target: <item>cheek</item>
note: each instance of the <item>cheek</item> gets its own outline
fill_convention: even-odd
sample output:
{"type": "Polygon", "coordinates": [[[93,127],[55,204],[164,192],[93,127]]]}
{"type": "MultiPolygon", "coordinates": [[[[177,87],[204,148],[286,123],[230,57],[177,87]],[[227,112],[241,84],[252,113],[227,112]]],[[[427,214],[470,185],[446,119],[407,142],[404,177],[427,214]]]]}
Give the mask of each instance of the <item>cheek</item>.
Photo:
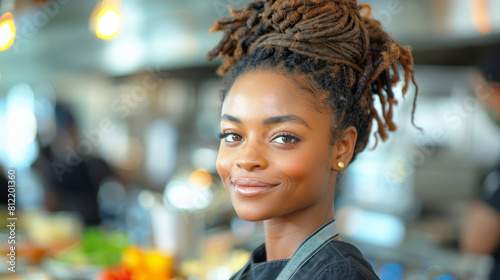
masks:
{"type": "Polygon", "coordinates": [[[278,163],[282,172],[291,178],[299,178],[304,177],[309,175],[310,176],[313,169],[317,168],[317,161],[316,163],[317,158],[305,152],[304,154],[292,157],[294,158],[279,161],[278,163]]]}
{"type": "Polygon", "coordinates": [[[281,168],[279,168],[285,172],[288,176],[293,177],[299,177],[303,176],[303,174],[308,172],[308,165],[306,162],[296,158],[295,158],[291,160],[281,161],[281,168]]]}
{"type": "Polygon", "coordinates": [[[291,179],[297,179],[310,181],[323,180],[323,175],[327,176],[330,173],[326,172],[329,170],[328,165],[330,157],[324,150],[320,151],[317,151],[313,149],[308,149],[299,155],[297,155],[290,159],[282,160],[275,163],[280,166],[279,168],[282,174],[291,179]]]}

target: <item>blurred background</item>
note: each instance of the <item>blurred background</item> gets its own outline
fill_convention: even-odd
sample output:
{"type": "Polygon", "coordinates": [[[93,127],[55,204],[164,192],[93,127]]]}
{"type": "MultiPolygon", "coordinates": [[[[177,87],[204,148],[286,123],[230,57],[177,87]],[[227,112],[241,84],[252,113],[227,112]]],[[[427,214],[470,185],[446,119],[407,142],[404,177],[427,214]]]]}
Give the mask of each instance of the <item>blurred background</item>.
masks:
{"type": "MultiPolygon", "coordinates": [[[[2,186],[2,220],[16,216],[16,273],[8,272],[11,229],[2,226],[0,274],[2,279],[227,279],[245,264],[251,251],[263,242],[262,224],[242,221],[236,216],[215,169],[218,147],[220,78],[214,74],[219,61],[208,63],[204,55],[220,40],[221,34],[209,34],[208,30],[217,18],[229,15],[227,4],[239,8],[250,1],[238,0],[114,0],[92,1],[60,0],[1,0],[0,6],[0,164],[5,180],[15,181],[15,216],[8,212],[7,194],[12,189],[2,186]]],[[[480,196],[483,180],[500,159],[500,131],[484,102],[492,91],[493,76],[480,73],[477,66],[486,61],[498,68],[500,63],[487,55],[500,49],[500,0],[369,0],[374,16],[399,43],[412,45],[419,93],[415,124],[424,129],[423,133],[411,125],[411,109],[415,88],[410,88],[405,102],[400,102],[395,113],[399,129],[374,150],[368,149],[349,167],[340,181],[335,211],[343,238],[359,247],[382,279],[440,280],[457,279],[486,279],[494,261],[490,256],[465,252],[459,247],[466,210],[480,196]]]]}

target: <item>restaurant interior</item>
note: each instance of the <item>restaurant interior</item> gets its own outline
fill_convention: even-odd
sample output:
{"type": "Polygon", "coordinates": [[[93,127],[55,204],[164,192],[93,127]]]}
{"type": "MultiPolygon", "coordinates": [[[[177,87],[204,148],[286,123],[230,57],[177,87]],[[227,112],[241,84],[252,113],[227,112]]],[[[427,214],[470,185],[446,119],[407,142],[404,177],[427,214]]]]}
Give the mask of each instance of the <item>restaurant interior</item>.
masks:
{"type": "MultiPolygon", "coordinates": [[[[221,78],[215,74],[221,60],[207,62],[206,53],[220,41],[222,34],[208,31],[217,18],[229,16],[228,4],[238,9],[251,1],[245,0],[107,0],[87,1],[65,0],[1,0],[0,8],[0,175],[15,182],[15,189],[2,186],[0,217],[7,224],[15,217],[15,230],[4,225],[0,230],[0,278],[8,280],[27,279],[156,279],[227,280],[246,263],[251,253],[264,239],[262,222],[246,222],[236,215],[215,166],[219,147],[221,78]],[[15,236],[15,272],[9,271],[12,250],[9,236],[15,236]],[[15,203],[7,202],[7,191],[15,194],[15,203]]],[[[460,242],[469,205],[478,199],[484,180],[500,161],[500,125],[492,118],[482,97],[489,94],[491,78],[480,71],[481,62],[493,52],[500,53],[500,0],[366,0],[373,8],[373,15],[398,43],[411,45],[418,92],[417,105],[412,126],[412,101],[417,89],[413,84],[395,108],[397,130],[385,142],[370,140],[367,148],[341,176],[335,199],[335,212],[342,238],[360,248],[381,280],[433,280],[486,279],[493,263],[491,256],[464,251],[460,242]]]]}

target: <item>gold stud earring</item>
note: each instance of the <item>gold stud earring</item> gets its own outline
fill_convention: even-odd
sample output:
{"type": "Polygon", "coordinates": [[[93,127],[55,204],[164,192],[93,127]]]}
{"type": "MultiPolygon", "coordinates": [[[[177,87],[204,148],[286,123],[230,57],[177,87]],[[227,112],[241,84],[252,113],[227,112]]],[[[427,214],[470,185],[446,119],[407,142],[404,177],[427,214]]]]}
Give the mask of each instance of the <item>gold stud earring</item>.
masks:
{"type": "Polygon", "coordinates": [[[339,161],[338,163],[338,167],[341,169],[342,169],[346,166],[345,165],[343,161],[339,161]]]}

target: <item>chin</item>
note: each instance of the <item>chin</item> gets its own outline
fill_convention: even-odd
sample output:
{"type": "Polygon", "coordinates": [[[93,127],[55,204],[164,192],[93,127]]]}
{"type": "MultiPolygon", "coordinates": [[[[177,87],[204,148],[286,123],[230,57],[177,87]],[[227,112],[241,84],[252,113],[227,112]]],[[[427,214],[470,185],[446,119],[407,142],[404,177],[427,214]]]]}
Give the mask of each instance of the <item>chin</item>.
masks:
{"type": "Polygon", "coordinates": [[[261,211],[264,209],[256,209],[253,207],[241,207],[241,204],[239,207],[235,206],[234,208],[238,216],[242,219],[251,222],[256,222],[266,220],[272,218],[272,217],[273,216],[268,213],[261,211]]]}
{"type": "Polygon", "coordinates": [[[241,215],[237,213],[240,218],[246,221],[251,222],[257,222],[262,221],[267,219],[261,219],[263,218],[253,216],[249,216],[241,215]]]}

